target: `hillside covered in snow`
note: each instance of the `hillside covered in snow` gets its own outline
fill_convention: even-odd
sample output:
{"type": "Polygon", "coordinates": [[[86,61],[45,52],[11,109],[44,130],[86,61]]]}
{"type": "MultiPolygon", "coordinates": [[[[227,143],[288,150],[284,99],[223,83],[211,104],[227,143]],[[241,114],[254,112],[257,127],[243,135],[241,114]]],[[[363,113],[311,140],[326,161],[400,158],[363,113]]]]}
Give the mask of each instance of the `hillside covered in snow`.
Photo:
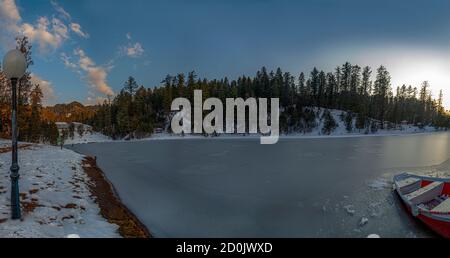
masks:
{"type": "Polygon", "coordinates": [[[332,136],[383,135],[392,135],[418,133],[422,133],[439,131],[439,128],[428,126],[419,127],[405,122],[397,124],[386,122],[381,123],[380,121],[373,119],[369,119],[362,125],[358,126],[358,119],[357,115],[345,111],[339,110],[319,108],[309,108],[310,112],[314,112],[314,120],[302,128],[289,127],[283,135],[288,136],[332,136]]]}
{"type": "Polygon", "coordinates": [[[70,123],[62,122],[57,122],[56,125],[58,127],[59,135],[59,143],[66,145],[87,143],[96,142],[102,142],[111,141],[111,138],[93,130],[91,126],[85,124],[74,122],[70,123]]]}
{"type": "MultiPolygon", "coordinates": [[[[431,126],[420,126],[408,124],[404,121],[398,124],[391,123],[386,121],[382,123],[374,119],[367,119],[363,125],[359,124],[357,114],[352,113],[340,110],[320,108],[306,108],[304,113],[311,115],[300,118],[300,122],[295,126],[281,128],[280,138],[287,138],[334,137],[345,137],[394,135],[398,135],[422,133],[430,133],[445,130],[445,128],[438,128],[431,126]]],[[[110,137],[105,135],[100,132],[95,132],[91,126],[73,122],[75,130],[71,133],[68,132],[70,129],[69,123],[57,123],[60,130],[60,136],[64,138],[64,145],[117,141],[159,140],[172,139],[191,139],[214,138],[218,137],[223,138],[250,137],[260,135],[244,134],[217,134],[213,135],[201,134],[192,134],[178,135],[170,132],[170,116],[165,123],[163,128],[156,128],[154,132],[151,136],[140,138],[132,137],[131,134],[119,139],[114,140],[110,137]]]]}
{"type": "MultiPolygon", "coordinates": [[[[310,118],[306,117],[300,118],[300,123],[295,126],[281,128],[280,138],[287,138],[334,137],[364,136],[389,135],[398,135],[422,133],[430,133],[445,130],[445,128],[438,128],[431,126],[416,126],[405,122],[397,124],[385,122],[382,125],[380,121],[373,119],[368,119],[363,126],[358,125],[358,116],[355,114],[340,110],[320,108],[307,108],[304,114],[311,114],[310,118]]],[[[243,137],[260,136],[249,134],[232,134],[210,135],[189,134],[183,135],[170,134],[169,122],[167,122],[165,128],[158,131],[146,139],[156,139],[161,140],[165,139],[200,138],[211,137],[230,138],[243,137]]]]}

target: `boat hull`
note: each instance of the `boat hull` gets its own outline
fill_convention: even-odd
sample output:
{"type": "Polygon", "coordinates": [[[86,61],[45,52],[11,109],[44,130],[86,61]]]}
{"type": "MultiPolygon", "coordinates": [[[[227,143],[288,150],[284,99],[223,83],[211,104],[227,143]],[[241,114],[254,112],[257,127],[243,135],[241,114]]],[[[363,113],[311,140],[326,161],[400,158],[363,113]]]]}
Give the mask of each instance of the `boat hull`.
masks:
{"type": "Polygon", "coordinates": [[[420,220],[433,230],[433,231],[446,238],[450,238],[450,222],[442,221],[431,218],[422,214],[420,214],[417,218],[420,220]]]}
{"type": "MultiPolygon", "coordinates": [[[[402,203],[405,207],[409,214],[410,214],[421,221],[431,229],[435,232],[441,236],[446,238],[450,238],[450,213],[438,214],[421,209],[415,208],[410,204],[400,190],[394,184],[394,188],[401,199],[402,203]]],[[[418,178],[422,180],[422,187],[427,185],[434,181],[445,182],[444,193],[448,193],[450,185],[450,179],[441,179],[426,177],[417,176],[413,175],[404,174],[395,177],[394,182],[409,176],[418,178]]]]}

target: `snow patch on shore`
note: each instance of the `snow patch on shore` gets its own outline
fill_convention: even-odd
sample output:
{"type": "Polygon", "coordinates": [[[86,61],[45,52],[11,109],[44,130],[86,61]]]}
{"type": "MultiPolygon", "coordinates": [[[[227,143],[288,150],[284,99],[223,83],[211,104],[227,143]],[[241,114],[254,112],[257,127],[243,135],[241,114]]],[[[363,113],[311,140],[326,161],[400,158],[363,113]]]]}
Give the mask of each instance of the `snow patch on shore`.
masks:
{"type": "Polygon", "coordinates": [[[44,145],[36,145],[19,151],[20,177],[20,189],[22,206],[22,220],[10,220],[10,185],[9,172],[11,153],[0,154],[0,237],[26,237],[62,238],[76,235],[83,238],[106,237],[121,237],[117,231],[118,226],[110,223],[99,214],[100,210],[98,206],[94,201],[88,188],[89,180],[81,165],[83,156],[70,150],[44,145]]]}
{"type": "Polygon", "coordinates": [[[70,145],[73,144],[82,144],[86,143],[103,142],[108,142],[113,141],[111,138],[103,134],[96,132],[85,132],[81,137],[76,131],[73,138],[69,138],[64,141],[64,144],[70,145]]]}
{"type": "Polygon", "coordinates": [[[375,190],[379,190],[390,189],[392,187],[392,183],[390,183],[387,179],[381,178],[379,178],[369,183],[369,187],[375,190]]]}

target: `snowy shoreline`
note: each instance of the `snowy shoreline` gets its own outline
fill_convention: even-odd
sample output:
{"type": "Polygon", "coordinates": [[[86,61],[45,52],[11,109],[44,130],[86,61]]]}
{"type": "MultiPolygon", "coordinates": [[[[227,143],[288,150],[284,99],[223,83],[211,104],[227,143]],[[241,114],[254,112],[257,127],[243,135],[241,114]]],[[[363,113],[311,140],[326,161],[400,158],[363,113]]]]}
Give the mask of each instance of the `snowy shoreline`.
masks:
{"type": "MultiPolygon", "coordinates": [[[[371,134],[353,133],[338,135],[328,135],[294,134],[280,135],[279,138],[281,140],[296,139],[309,139],[346,138],[369,137],[378,137],[401,136],[426,135],[441,133],[445,133],[448,131],[431,131],[429,132],[401,133],[387,133],[371,134]]],[[[184,136],[165,134],[157,134],[151,137],[140,139],[135,139],[127,141],[123,140],[109,140],[112,142],[126,142],[141,141],[164,140],[207,140],[244,139],[259,139],[262,135],[227,135],[213,136],[191,135],[184,136]]]]}
{"type": "MultiPolygon", "coordinates": [[[[10,151],[0,155],[0,175],[3,179],[0,183],[0,231],[0,237],[27,237],[61,238],[71,236],[84,237],[121,237],[118,231],[118,226],[100,215],[100,209],[96,202],[94,197],[89,189],[90,179],[83,169],[82,164],[84,156],[69,150],[47,145],[33,145],[24,149],[19,149],[20,179],[20,189],[22,212],[22,219],[18,221],[10,220],[10,186],[9,175],[10,151]]],[[[2,145],[8,145],[6,141],[1,141],[2,145]]]]}
{"type": "MultiPolygon", "coordinates": [[[[130,142],[153,141],[187,140],[257,140],[262,136],[258,134],[248,134],[244,135],[234,134],[223,134],[218,136],[188,135],[183,136],[166,133],[159,133],[146,138],[126,140],[114,140],[104,135],[97,133],[95,133],[101,137],[90,137],[86,139],[75,139],[75,140],[66,142],[66,145],[111,142],[130,142]]],[[[444,133],[449,132],[447,131],[441,130],[413,132],[409,132],[394,130],[396,131],[385,131],[372,134],[355,133],[324,135],[304,134],[283,134],[279,136],[279,140],[316,139],[331,139],[346,138],[369,137],[382,137],[403,136],[426,135],[444,133]]]]}
{"type": "MultiPolygon", "coordinates": [[[[309,129],[296,128],[292,127],[288,128],[289,133],[280,133],[279,140],[294,139],[314,139],[364,137],[397,136],[416,135],[445,132],[447,131],[429,125],[421,127],[411,124],[404,123],[402,124],[385,123],[383,128],[390,128],[386,129],[377,128],[372,131],[371,126],[364,129],[357,129],[357,120],[354,116],[351,121],[344,122],[344,117],[349,113],[341,110],[329,109],[323,109],[313,108],[314,112],[317,113],[315,120],[307,126],[309,129]],[[328,112],[329,118],[336,122],[332,128],[328,128],[329,124],[324,117],[325,112],[328,112]]],[[[90,130],[81,135],[75,133],[73,138],[68,139],[63,143],[67,145],[75,144],[105,142],[130,142],[160,140],[189,140],[193,139],[200,140],[244,139],[259,139],[263,136],[260,134],[221,134],[216,136],[197,134],[176,135],[168,132],[169,125],[167,123],[163,128],[158,129],[159,132],[148,137],[125,140],[124,139],[114,140],[107,136],[99,132],[94,132],[90,130]]]]}
{"type": "Polygon", "coordinates": [[[22,220],[10,220],[10,182],[9,178],[10,152],[10,142],[6,140],[0,140],[0,178],[4,178],[0,182],[0,238],[57,238],[72,237],[90,238],[151,237],[150,233],[130,211],[123,205],[94,159],[65,148],[40,144],[21,143],[19,151],[20,177],[19,183],[22,212],[22,220]]]}

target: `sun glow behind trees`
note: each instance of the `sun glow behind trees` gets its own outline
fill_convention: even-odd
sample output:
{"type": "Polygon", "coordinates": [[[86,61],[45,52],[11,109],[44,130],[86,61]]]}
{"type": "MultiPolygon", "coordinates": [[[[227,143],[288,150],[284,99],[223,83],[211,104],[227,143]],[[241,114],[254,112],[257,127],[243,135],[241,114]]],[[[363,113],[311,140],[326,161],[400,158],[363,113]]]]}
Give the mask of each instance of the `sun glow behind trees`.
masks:
{"type": "Polygon", "coordinates": [[[442,89],[444,94],[444,100],[443,104],[446,109],[450,111],[450,98],[448,94],[450,94],[450,66],[442,66],[435,63],[430,62],[430,63],[425,62],[423,63],[411,64],[398,67],[397,69],[393,69],[393,74],[399,77],[392,81],[397,84],[401,83],[408,85],[420,85],[424,80],[429,82],[433,97],[437,98],[439,93],[440,89],[442,89]],[[448,69],[446,72],[446,68],[448,69]],[[428,78],[430,79],[423,79],[428,78]]]}
{"type": "MultiPolygon", "coordinates": [[[[337,64],[341,63],[343,59],[353,63],[357,63],[374,67],[378,67],[381,63],[389,70],[391,77],[391,84],[393,89],[405,85],[419,88],[424,81],[428,81],[433,98],[438,98],[439,92],[442,89],[444,97],[443,104],[446,109],[450,111],[450,48],[423,46],[409,46],[404,44],[390,43],[386,43],[377,45],[371,44],[362,44],[358,46],[349,47],[351,44],[343,42],[332,47],[315,58],[317,63],[330,63],[330,60],[336,60],[337,64]]],[[[334,65],[330,65],[331,70],[334,65]]]]}

